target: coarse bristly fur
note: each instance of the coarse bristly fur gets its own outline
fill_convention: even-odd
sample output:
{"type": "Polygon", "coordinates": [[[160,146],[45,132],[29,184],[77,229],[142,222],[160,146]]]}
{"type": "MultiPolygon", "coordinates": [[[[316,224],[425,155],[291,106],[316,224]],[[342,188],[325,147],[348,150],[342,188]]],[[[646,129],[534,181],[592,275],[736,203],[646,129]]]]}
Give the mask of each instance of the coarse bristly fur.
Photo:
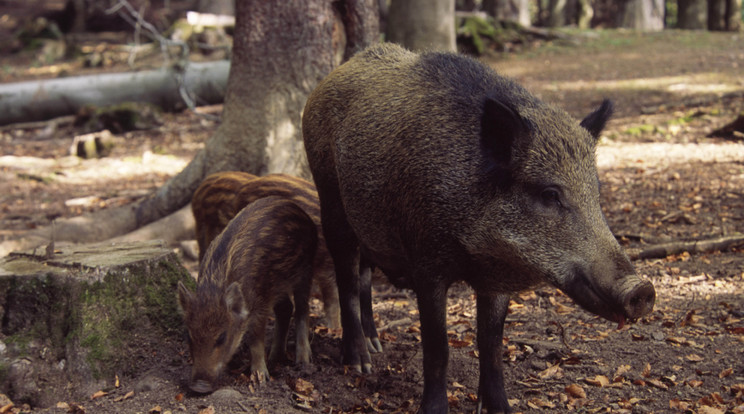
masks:
{"type": "Polygon", "coordinates": [[[308,339],[309,293],[317,244],[317,228],[311,218],[296,204],[282,197],[270,196],[255,201],[240,211],[210,245],[200,265],[196,292],[192,293],[183,284],[179,284],[178,295],[188,333],[190,350],[193,363],[190,388],[198,393],[211,392],[221,372],[236,352],[244,336],[251,354],[251,371],[267,379],[269,374],[264,355],[264,335],[267,322],[273,310],[276,315],[275,331],[269,359],[274,361],[284,357],[286,337],[294,303],[294,311],[296,330],[296,363],[309,363],[310,351],[308,339]]]}
{"type": "Polygon", "coordinates": [[[319,235],[318,250],[315,258],[313,280],[320,290],[323,300],[326,322],[331,329],[340,329],[340,313],[338,305],[338,294],[332,260],[327,250],[320,222],[320,208],[315,186],[310,182],[299,177],[283,174],[271,174],[259,177],[245,172],[227,171],[212,174],[205,178],[195,192],[192,201],[192,209],[196,223],[195,227],[199,248],[200,260],[214,238],[226,227],[228,222],[244,207],[258,199],[270,196],[282,197],[296,203],[315,222],[319,235]]]}
{"type": "Polygon", "coordinates": [[[413,53],[389,43],[368,48],[331,73],[309,97],[303,116],[303,136],[311,170],[320,198],[322,220],[326,241],[335,264],[342,313],[344,362],[360,370],[369,370],[371,363],[360,338],[359,321],[354,317],[356,274],[353,267],[360,250],[396,284],[415,290],[421,316],[424,357],[423,412],[443,412],[447,410],[446,389],[447,344],[445,324],[446,290],[453,281],[465,280],[477,293],[481,377],[479,395],[488,411],[508,411],[500,357],[501,335],[509,294],[546,282],[556,285],[586,309],[621,324],[649,313],[656,298],[652,284],[639,278],[605,222],[599,203],[599,183],[595,159],[596,141],[613,109],[608,100],[580,123],[561,110],[538,100],[522,87],[475,60],[451,53],[413,53]]]}

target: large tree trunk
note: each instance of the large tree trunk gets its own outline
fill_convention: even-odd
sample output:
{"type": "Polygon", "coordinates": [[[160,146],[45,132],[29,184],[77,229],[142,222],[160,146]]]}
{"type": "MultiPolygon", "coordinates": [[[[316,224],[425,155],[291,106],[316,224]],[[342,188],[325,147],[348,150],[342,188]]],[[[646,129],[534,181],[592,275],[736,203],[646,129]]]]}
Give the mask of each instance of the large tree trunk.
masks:
{"type": "Polygon", "coordinates": [[[664,0],[625,0],[620,7],[620,11],[617,22],[619,27],[645,31],[656,31],[663,30],[664,26],[664,15],[665,5],[664,0]]]}
{"type": "Polygon", "coordinates": [[[546,23],[546,27],[561,27],[565,25],[566,5],[566,0],[548,0],[548,11],[546,23]]]}
{"type": "MultiPolygon", "coordinates": [[[[722,31],[726,30],[726,0],[708,0],[707,26],[708,30],[717,31],[722,31]]],[[[705,2],[703,2],[703,7],[705,6],[705,2]]]]}
{"type": "Polygon", "coordinates": [[[741,30],[742,22],[742,16],[741,12],[742,4],[742,0],[726,0],[726,30],[729,31],[736,32],[741,30]]]}
{"type": "Polygon", "coordinates": [[[678,0],[678,8],[677,25],[679,29],[698,30],[705,30],[707,23],[707,9],[706,0],[678,0]]]}
{"type": "Polygon", "coordinates": [[[198,0],[197,10],[201,13],[209,13],[219,15],[235,16],[235,0],[198,0]]]}
{"type": "Polygon", "coordinates": [[[531,20],[529,10],[529,0],[484,0],[482,6],[484,11],[495,19],[501,21],[511,21],[516,22],[525,27],[531,26],[531,20]]]}
{"type": "Polygon", "coordinates": [[[455,37],[455,0],[392,0],[389,10],[386,37],[388,41],[397,43],[411,50],[419,51],[426,50],[433,50],[456,51],[455,37]]]}
{"type": "Polygon", "coordinates": [[[309,177],[303,146],[300,127],[301,114],[308,95],[319,81],[340,63],[339,57],[347,58],[356,51],[377,40],[379,32],[378,27],[377,2],[373,0],[349,0],[334,3],[324,0],[285,0],[281,1],[241,0],[236,2],[236,23],[233,58],[229,76],[222,123],[205,147],[183,171],[158,190],[154,196],[144,201],[137,209],[137,225],[141,226],[173,212],[188,203],[195,189],[206,175],[214,172],[230,170],[246,171],[258,175],[281,172],[309,177]]]}

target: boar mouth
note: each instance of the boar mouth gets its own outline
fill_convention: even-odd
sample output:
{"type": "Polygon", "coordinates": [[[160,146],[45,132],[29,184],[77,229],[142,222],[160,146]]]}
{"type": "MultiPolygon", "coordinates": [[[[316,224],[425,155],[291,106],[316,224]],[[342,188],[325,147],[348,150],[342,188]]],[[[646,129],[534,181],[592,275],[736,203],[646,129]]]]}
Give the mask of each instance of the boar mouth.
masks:
{"type": "Polygon", "coordinates": [[[585,309],[608,320],[618,324],[618,329],[622,328],[626,321],[634,321],[652,311],[655,298],[655,291],[652,284],[633,275],[629,275],[619,280],[615,280],[613,286],[608,291],[595,285],[584,271],[576,269],[565,285],[561,288],[577,303],[585,309]]]}

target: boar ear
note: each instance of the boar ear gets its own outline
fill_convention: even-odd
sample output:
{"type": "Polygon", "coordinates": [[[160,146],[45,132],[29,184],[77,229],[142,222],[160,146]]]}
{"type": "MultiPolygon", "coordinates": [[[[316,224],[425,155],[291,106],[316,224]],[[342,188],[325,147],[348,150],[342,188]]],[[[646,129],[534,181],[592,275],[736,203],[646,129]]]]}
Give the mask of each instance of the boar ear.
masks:
{"type": "Polygon", "coordinates": [[[609,99],[605,99],[597,109],[582,120],[580,125],[588,131],[596,140],[599,136],[613,112],[613,104],[609,99]]]}
{"type": "Polygon", "coordinates": [[[481,120],[481,137],[484,147],[488,149],[494,161],[502,167],[506,167],[511,163],[513,148],[518,137],[528,132],[528,128],[524,120],[516,111],[506,104],[496,99],[489,97],[485,102],[483,116],[481,120]]]}
{"type": "Polygon", "coordinates": [[[178,291],[178,301],[179,307],[182,313],[187,313],[190,308],[190,305],[193,299],[193,295],[189,289],[179,280],[177,289],[178,291]]]}
{"type": "Polygon", "coordinates": [[[227,309],[238,319],[246,319],[248,312],[246,308],[244,297],[241,290],[238,282],[232,282],[227,289],[224,298],[227,309]]]}

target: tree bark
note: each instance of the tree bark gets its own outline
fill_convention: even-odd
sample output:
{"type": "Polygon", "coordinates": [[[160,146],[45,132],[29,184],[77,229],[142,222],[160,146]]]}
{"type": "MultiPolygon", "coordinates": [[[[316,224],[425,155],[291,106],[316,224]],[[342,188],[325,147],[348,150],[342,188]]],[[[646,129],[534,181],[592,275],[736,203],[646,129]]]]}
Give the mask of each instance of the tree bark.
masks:
{"type": "Polygon", "coordinates": [[[664,13],[665,7],[664,0],[626,0],[620,7],[620,13],[618,13],[618,27],[638,30],[643,31],[656,31],[663,30],[664,26],[664,13]]]}
{"type": "Polygon", "coordinates": [[[456,51],[455,37],[455,0],[391,0],[388,18],[386,37],[388,41],[397,43],[411,50],[417,51],[432,50],[456,51]]]}
{"type": "Polygon", "coordinates": [[[527,27],[531,26],[531,19],[529,11],[529,0],[484,0],[482,6],[484,11],[498,21],[510,21],[519,23],[522,26],[527,27]]]}
{"type": "Polygon", "coordinates": [[[223,102],[229,65],[227,61],[216,62],[194,63],[189,64],[182,76],[171,69],[165,69],[125,73],[116,73],[11,83],[0,85],[0,125],[48,119],[76,113],[84,105],[106,106],[126,102],[147,102],[157,105],[166,111],[185,107],[179,92],[180,85],[197,97],[198,104],[213,104],[223,102]]]}
{"type": "Polygon", "coordinates": [[[348,58],[356,51],[376,41],[378,36],[378,6],[376,0],[346,0],[332,3],[324,0],[287,0],[281,1],[241,0],[236,2],[236,23],[233,54],[221,124],[206,146],[183,171],[167,183],[137,208],[137,227],[141,226],[171,213],[186,205],[203,178],[210,173],[229,170],[245,171],[258,175],[281,172],[309,178],[300,129],[300,118],[307,97],[317,83],[339,64],[339,57],[348,58]],[[341,54],[335,48],[344,48],[341,54]]]}
{"type": "Polygon", "coordinates": [[[566,0],[549,0],[548,5],[548,11],[546,25],[548,27],[561,27],[565,25],[566,5],[566,0]]]}
{"type": "MultiPolygon", "coordinates": [[[[726,0],[708,0],[707,5],[707,29],[713,31],[726,31],[726,0]]],[[[705,7],[705,2],[703,2],[703,7],[705,7]]]]}
{"type": "Polygon", "coordinates": [[[200,13],[207,13],[219,15],[235,16],[235,0],[199,0],[197,8],[200,13]]]}
{"type": "Polygon", "coordinates": [[[679,29],[696,30],[705,30],[707,22],[707,6],[705,0],[678,0],[678,8],[677,25],[679,29]]]}
{"type": "Polygon", "coordinates": [[[742,13],[741,15],[742,0],[726,0],[726,30],[734,32],[740,31],[742,26],[742,13]]]}

